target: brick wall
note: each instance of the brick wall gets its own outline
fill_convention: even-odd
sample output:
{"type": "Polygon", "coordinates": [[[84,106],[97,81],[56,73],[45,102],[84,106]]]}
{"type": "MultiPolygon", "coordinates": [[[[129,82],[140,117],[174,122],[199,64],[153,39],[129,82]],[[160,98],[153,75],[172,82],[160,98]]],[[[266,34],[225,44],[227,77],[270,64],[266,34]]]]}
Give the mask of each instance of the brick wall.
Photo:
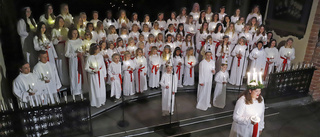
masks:
{"type": "Polygon", "coordinates": [[[316,101],[320,101],[320,47],[316,48],[316,47],[318,40],[318,35],[320,28],[320,2],[319,0],[318,4],[314,20],[314,22],[313,22],[307,47],[306,52],[304,59],[305,62],[309,63],[309,62],[313,63],[317,70],[315,72],[311,83],[310,90],[312,92],[310,92],[315,102],[316,101]]]}

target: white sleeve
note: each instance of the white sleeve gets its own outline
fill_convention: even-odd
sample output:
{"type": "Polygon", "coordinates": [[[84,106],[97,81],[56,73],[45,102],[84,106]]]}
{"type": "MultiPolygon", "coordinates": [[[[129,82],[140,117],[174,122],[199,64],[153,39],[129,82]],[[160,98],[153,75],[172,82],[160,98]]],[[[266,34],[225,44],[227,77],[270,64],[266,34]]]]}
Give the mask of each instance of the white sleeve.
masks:
{"type": "Polygon", "coordinates": [[[165,75],[162,75],[161,79],[159,83],[163,89],[164,88],[166,87],[165,82],[165,75]]]}
{"type": "Polygon", "coordinates": [[[264,117],[265,109],[264,100],[260,103],[263,103],[263,111],[260,117],[261,118],[261,122],[260,120],[258,127],[258,130],[261,131],[264,129],[265,122],[264,121],[264,117]]]}
{"type": "Polygon", "coordinates": [[[26,91],[22,91],[21,88],[22,90],[21,84],[18,80],[14,80],[13,83],[13,92],[19,100],[23,102],[27,102],[27,98],[26,97],[30,94],[26,91]]]}
{"type": "Polygon", "coordinates": [[[17,29],[18,33],[21,37],[25,36],[23,37],[27,37],[29,33],[27,32],[26,28],[26,24],[24,20],[22,19],[20,19],[17,24],[17,29]]]}
{"type": "Polygon", "coordinates": [[[239,124],[243,124],[247,125],[250,124],[251,120],[250,122],[250,117],[245,117],[243,116],[246,109],[245,108],[245,100],[243,96],[239,98],[236,104],[233,115],[233,120],[239,124]]]}
{"type": "Polygon", "coordinates": [[[204,84],[205,80],[205,77],[206,75],[203,69],[205,66],[204,67],[203,63],[200,62],[199,67],[199,84],[204,84]]]}

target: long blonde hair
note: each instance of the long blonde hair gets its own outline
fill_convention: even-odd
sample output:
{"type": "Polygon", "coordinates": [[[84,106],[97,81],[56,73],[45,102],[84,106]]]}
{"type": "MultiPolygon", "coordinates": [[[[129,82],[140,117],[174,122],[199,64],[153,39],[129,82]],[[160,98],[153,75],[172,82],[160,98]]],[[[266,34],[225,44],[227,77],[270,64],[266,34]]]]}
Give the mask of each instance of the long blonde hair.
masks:
{"type": "Polygon", "coordinates": [[[171,49],[169,45],[166,45],[163,50],[162,55],[162,59],[165,60],[166,60],[167,55],[169,54],[170,56],[171,52],[171,49]],[[167,53],[165,53],[166,48],[167,49],[169,49],[169,52],[167,53]]]}
{"type": "Polygon", "coordinates": [[[235,24],[232,22],[230,22],[229,27],[226,29],[225,34],[229,34],[227,33],[231,32],[234,34],[235,34],[235,24]],[[231,30],[230,26],[233,25],[233,29],[231,30]]]}
{"type": "Polygon", "coordinates": [[[188,60],[190,56],[193,56],[194,56],[193,52],[191,55],[189,53],[190,50],[193,50],[193,47],[189,47],[186,52],[187,52],[186,55],[188,60]]]}

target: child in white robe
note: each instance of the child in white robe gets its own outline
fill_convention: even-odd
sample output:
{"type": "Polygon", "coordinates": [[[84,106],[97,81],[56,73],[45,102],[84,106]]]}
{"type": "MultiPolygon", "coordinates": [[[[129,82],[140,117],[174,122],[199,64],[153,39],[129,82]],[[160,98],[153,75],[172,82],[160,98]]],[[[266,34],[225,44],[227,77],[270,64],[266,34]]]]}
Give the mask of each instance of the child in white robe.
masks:
{"type": "Polygon", "coordinates": [[[108,74],[110,78],[111,82],[111,92],[110,97],[115,97],[117,100],[120,99],[122,90],[122,80],[121,69],[120,54],[116,53],[112,55],[112,59],[114,61],[111,63],[110,64],[108,68],[108,74]]]}
{"type": "Polygon", "coordinates": [[[135,64],[133,60],[131,60],[131,56],[129,52],[127,50],[124,54],[124,58],[122,67],[123,81],[123,92],[125,96],[133,95],[135,94],[134,75],[133,73],[135,69],[135,64]]]}
{"type": "Polygon", "coordinates": [[[54,98],[60,90],[59,90],[61,87],[62,86],[56,69],[51,63],[47,61],[48,56],[46,52],[47,51],[41,50],[39,53],[39,57],[40,61],[35,65],[33,72],[37,75],[40,80],[45,82],[45,85],[47,89],[48,93],[47,97],[50,98],[50,102],[47,103],[51,104],[55,104],[56,100],[54,98]]]}
{"type": "Polygon", "coordinates": [[[226,99],[226,84],[229,78],[229,75],[227,71],[227,64],[222,64],[221,67],[220,71],[215,75],[215,80],[216,84],[214,92],[213,101],[213,105],[214,107],[223,108],[225,107],[226,99]]]}
{"type": "Polygon", "coordinates": [[[133,61],[136,65],[136,70],[134,71],[135,75],[134,74],[136,91],[137,93],[141,93],[146,90],[147,90],[147,77],[146,79],[147,71],[147,61],[145,57],[143,55],[143,50],[140,48],[139,47],[136,51],[136,56],[133,61]]]}
{"type": "Polygon", "coordinates": [[[197,103],[196,108],[202,110],[206,111],[207,109],[211,107],[210,101],[211,97],[212,83],[213,74],[215,74],[215,65],[214,60],[211,60],[212,53],[210,52],[212,51],[206,51],[205,55],[205,59],[202,60],[199,65],[199,83],[197,91],[197,103]]]}
{"type": "Polygon", "coordinates": [[[191,34],[187,34],[185,40],[182,44],[182,46],[181,50],[182,50],[181,52],[183,55],[184,58],[186,54],[188,48],[190,47],[194,49],[195,49],[195,46],[192,40],[192,35],[191,34]]]}
{"type": "Polygon", "coordinates": [[[106,100],[106,88],[105,81],[107,73],[107,72],[103,56],[100,53],[100,49],[97,44],[91,44],[89,52],[90,52],[90,56],[88,56],[85,67],[85,69],[88,73],[89,91],[89,97],[91,104],[91,106],[99,108],[101,106],[105,104],[106,100]]]}
{"type": "Polygon", "coordinates": [[[156,48],[155,46],[151,48],[151,50],[149,58],[149,64],[150,68],[149,77],[149,87],[152,88],[158,88],[159,86],[160,74],[160,70],[159,72],[161,65],[161,59],[159,55],[157,53],[157,46],[156,48]]]}
{"type": "Polygon", "coordinates": [[[41,98],[42,95],[48,93],[46,86],[45,88],[45,83],[39,79],[38,79],[37,75],[34,74],[30,72],[30,67],[29,63],[25,62],[23,62],[20,67],[20,74],[14,79],[13,84],[13,92],[17,99],[18,103],[20,103],[20,105],[25,105],[25,103],[30,103],[31,106],[39,106],[42,101],[41,98]]]}
{"type": "Polygon", "coordinates": [[[139,30],[139,28],[137,24],[133,24],[132,26],[132,30],[129,34],[129,38],[133,38],[136,44],[138,41],[138,39],[140,34],[138,30],[139,30]]]}
{"type": "Polygon", "coordinates": [[[291,61],[295,59],[295,50],[292,46],[293,42],[293,39],[292,38],[288,38],[286,43],[285,46],[282,46],[279,51],[280,58],[278,63],[279,65],[279,67],[277,69],[278,72],[288,70],[291,66],[291,61]]]}
{"type": "Polygon", "coordinates": [[[174,52],[173,55],[173,62],[174,74],[177,75],[178,79],[178,83],[177,87],[183,87],[182,82],[182,80],[184,61],[183,57],[181,53],[181,49],[180,47],[176,47],[174,52]]]}
{"type": "MultiPolygon", "coordinates": [[[[216,62],[216,66],[221,66],[221,64],[228,64],[227,69],[228,70],[230,70],[231,66],[230,68],[232,62],[232,58],[231,53],[232,49],[230,49],[229,42],[228,43],[229,37],[230,36],[226,35],[223,38],[223,39],[222,43],[218,46],[216,53],[217,58],[218,58],[216,62]]],[[[220,68],[218,67],[216,67],[216,71],[219,72],[220,70],[220,68]]]]}
{"type": "Polygon", "coordinates": [[[174,109],[174,104],[175,94],[177,91],[177,76],[174,74],[172,74],[172,66],[168,65],[166,65],[166,71],[162,76],[160,83],[162,90],[162,114],[163,116],[171,114],[172,116],[174,109]]]}
{"type": "Polygon", "coordinates": [[[235,47],[232,52],[231,55],[234,56],[232,64],[231,73],[229,83],[237,86],[242,85],[243,76],[245,75],[248,62],[247,59],[249,55],[248,49],[246,45],[245,46],[246,39],[243,37],[242,36],[239,40],[239,44],[235,46],[235,47]]]}
{"type": "Polygon", "coordinates": [[[260,41],[257,43],[257,47],[253,49],[249,56],[249,57],[251,61],[250,73],[251,71],[252,73],[254,68],[259,72],[264,72],[265,67],[266,63],[265,62],[267,61],[266,56],[266,54],[263,48],[263,43],[264,42],[260,41]]]}
{"type": "Polygon", "coordinates": [[[135,43],[134,39],[130,37],[128,40],[128,43],[127,50],[130,54],[131,55],[131,59],[133,60],[135,56],[135,54],[137,47],[135,44],[135,43]]]}
{"type": "Polygon", "coordinates": [[[77,29],[71,29],[69,32],[68,36],[72,36],[73,37],[69,37],[69,39],[66,44],[66,51],[65,56],[69,58],[69,68],[70,86],[71,94],[74,95],[78,95],[82,93],[82,80],[83,82],[82,74],[82,70],[81,59],[83,56],[83,50],[81,49],[82,45],[82,41],[83,40],[79,39],[79,34],[77,29]]]}
{"type": "Polygon", "coordinates": [[[196,57],[195,57],[193,53],[194,53],[194,52],[193,48],[189,47],[187,50],[187,51],[184,61],[185,64],[184,73],[183,85],[186,86],[193,86],[194,84],[194,67],[197,63],[196,57]]]}
{"type": "Polygon", "coordinates": [[[116,31],[116,30],[115,26],[111,25],[108,30],[107,40],[110,41],[111,41],[116,44],[117,40],[117,39],[119,36],[116,31]]]}
{"type": "Polygon", "coordinates": [[[163,50],[161,57],[161,63],[162,67],[160,71],[164,73],[166,70],[166,65],[170,64],[172,66],[173,61],[171,53],[172,53],[171,50],[170,46],[168,45],[166,45],[163,50]]]}
{"type": "Polygon", "coordinates": [[[276,48],[276,44],[277,44],[275,39],[271,39],[270,42],[270,47],[265,48],[266,56],[266,60],[267,58],[265,70],[263,77],[264,75],[264,81],[266,77],[266,76],[272,72],[274,72],[274,66],[277,66],[278,68],[278,63],[277,63],[279,59],[280,58],[278,49],[276,48]]]}

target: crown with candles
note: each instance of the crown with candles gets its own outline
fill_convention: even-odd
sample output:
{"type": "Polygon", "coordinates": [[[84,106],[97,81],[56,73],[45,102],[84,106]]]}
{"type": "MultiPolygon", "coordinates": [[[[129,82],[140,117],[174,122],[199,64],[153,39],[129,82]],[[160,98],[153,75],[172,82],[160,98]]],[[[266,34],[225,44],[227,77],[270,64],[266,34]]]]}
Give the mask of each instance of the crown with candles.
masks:
{"type": "Polygon", "coordinates": [[[259,89],[265,88],[264,87],[262,79],[262,72],[257,73],[255,67],[253,70],[252,78],[250,81],[251,76],[249,71],[247,75],[248,76],[247,79],[248,77],[247,89],[252,89],[250,90],[259,89]]]}

